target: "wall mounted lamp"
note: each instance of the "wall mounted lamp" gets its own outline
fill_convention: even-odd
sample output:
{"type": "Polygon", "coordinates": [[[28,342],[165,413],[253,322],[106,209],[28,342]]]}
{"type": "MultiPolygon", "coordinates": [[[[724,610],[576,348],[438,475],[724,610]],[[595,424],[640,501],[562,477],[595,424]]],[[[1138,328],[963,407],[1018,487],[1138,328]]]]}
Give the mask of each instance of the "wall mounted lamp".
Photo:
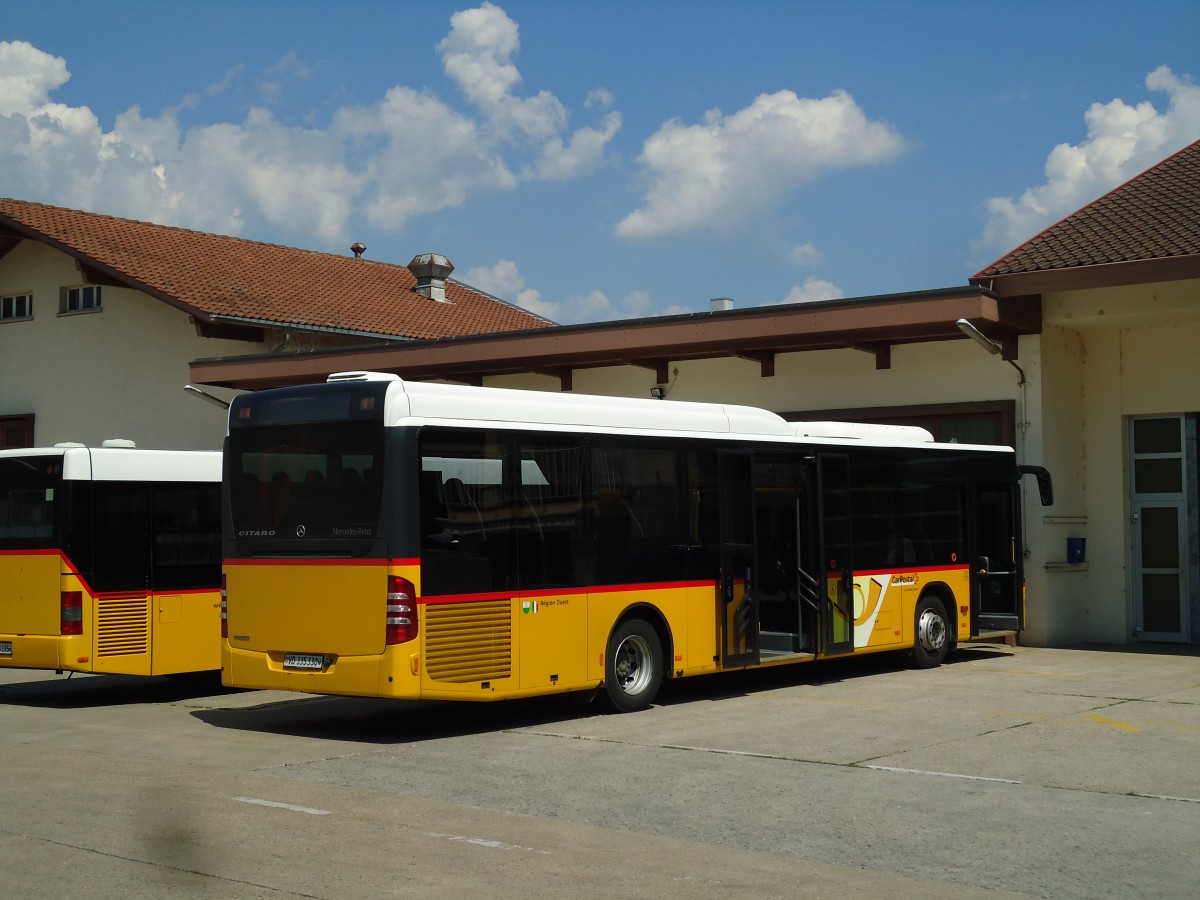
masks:
{"type": "Polygon", "coordinates": [[[650,393],[653,398],[660,400],[664,399],[667,390],[661,385],[655,385],[650,389],[650,393]]]}
{"type": "Polygon", "coordinates": [[[230,403],[190,384],[186,384],[184,387],[185,392],[227,410],[230,406],[230,403]]]}
{"type": "Polygon", "coordinates": [[[969,337],[991,354],[996,355],[1001,353],[1002,347],[984,334],[966,318],[961,318],[956,321],[956,325],[960,331],[969,337]]]}

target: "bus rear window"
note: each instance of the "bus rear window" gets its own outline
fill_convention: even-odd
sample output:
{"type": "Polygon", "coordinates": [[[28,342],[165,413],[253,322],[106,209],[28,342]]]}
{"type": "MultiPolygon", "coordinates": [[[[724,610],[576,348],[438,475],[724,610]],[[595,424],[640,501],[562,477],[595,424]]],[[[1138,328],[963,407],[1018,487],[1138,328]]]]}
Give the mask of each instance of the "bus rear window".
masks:
{"type": "Polygon", "coordinates": [[[0,549],[52,549],[58,546],[56,534],[56,508],[62,497],[62,456],[48,456],[14,457],[0,458],[0,549]]]}
{"type": "Polygon", "coordinates": [[[381,501],[380,480],[384,439],[382,420],[367,420],[231,429],[227,464],[234,537],[239,541],[372,540],[378,532],[381,501]]]}

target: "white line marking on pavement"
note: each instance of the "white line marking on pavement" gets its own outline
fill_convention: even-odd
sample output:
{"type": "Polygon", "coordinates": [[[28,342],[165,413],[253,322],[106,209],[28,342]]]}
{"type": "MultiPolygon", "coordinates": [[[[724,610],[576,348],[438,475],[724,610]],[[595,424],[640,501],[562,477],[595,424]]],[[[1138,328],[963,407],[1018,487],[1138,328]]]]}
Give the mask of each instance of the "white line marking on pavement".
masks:
{"type": "Polygon", "coordinates": [[[877,770],[908,774],[914,774],[979,781],[1019,785],[1023,783],[1015,780],[982,776],[901,768],[878,765],[867,765],[861,767],[877,770]]]}
{"type": "Polygon", "coordinates": [[[549,851],[536,849],[531,847],[503,842],[492,839],[472,838],[444,833],[431,832],[426,834],[430,837],[465,843],[492,849],[515,850],[548,854],[549,851]]]}
{"type": "Polygon", "coordinates": [[[1132,796],[1144,798],[1192,803],[1200,803],[1200,799],[1196,798],[1182,797],[1163,795],[1157,795],[1134,792],[1132,796]]]}
{"type": "Polygon", "coordinates": [[[326,815],[331,814],[331,811],[256,798],[242,797],[231,798],[236,801],[273,808],[283,809],[295,812],[299,812],[311,815],[326,815]]]}

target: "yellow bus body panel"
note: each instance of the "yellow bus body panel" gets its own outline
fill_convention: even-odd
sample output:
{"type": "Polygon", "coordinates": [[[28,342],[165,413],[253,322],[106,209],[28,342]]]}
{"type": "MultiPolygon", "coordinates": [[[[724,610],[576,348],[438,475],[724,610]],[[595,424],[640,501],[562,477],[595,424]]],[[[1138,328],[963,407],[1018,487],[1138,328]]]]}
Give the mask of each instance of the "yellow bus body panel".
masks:
{"type": "Polygon", "coordinates": [[[228,609],[227,637],[221,641],[222,681],[226,686],[357,696],[419,697],[420,650],[418,641],[384,646],[388,574],[416,580],[416,568],[377,560],[360,563],[311,563],[274,560],[249,562],[227,561],[225,568],[228,609]],[[329,660],[321,671],[284,669],[285,656],[292,653],[321,656],[329,660]]]}
{"type": "Polygon", "coordinates": [[[955,637],[964,642],[970,638],[970,580],[969,570],[963,567],[938,570],[899,571],[892,573],[876,573],[856,576],[854,580],[854,650],[860,652],[906,649],[912,647],[916,638],[915,613],[917,604],[923,593],[936,583],[939,597],[948,589],[955,599],[952,607],[945,610],[951,621],[956,624],[955,637]]]}
{"type": "Polygon", "coordinates": [[[56,553],[0,553],[0,632],[23,635],[58,635],[60,626],[60,584],[63,565],[61,556],[56,553]]]}
{"type": "MultiPolygon", "coordinates": [[[[230,601],[229,639],[223,642],[223,680],[228,686],[407,699],[493,700],[593,689],[604,681],[607,640],[620,617],[641,610],[646,617],[662,624],[668,637],[663,648],[673,675],[688,676],[721,670],[719,618],[724,606],[713,583],[700,583],[640,588],[567,589],[470,597],[424,598],[418,602],[419,639],[383,648],[379,573],[365,574],[363,566],[227,564],[230,601]],[[327,662],[321,672],[284,669],[284,656],[290,652],[326,655],[327,662]],[[342,613],[337,630],[321,624],[331,616],[329,600],[321,595],[338,596],[337,610],[356,610],[354,618],[342,613]],[[268,584],[277,597],[281,589],[290,599],[288,603],[268,600],[268,584]],[[349,654],[337,648],[368,645],[367,653],[349,654]],[[360,632],[379,636],[374,651],[360,632]],[[297,621],[286,627],[275,620],[289,615],[297,621]],[[338,644],[341,633],[359,632],[338,644]]],[[[856,576],[853,632],[856,653],[891,651],[912,647],[915,636],[914,610],[922,592],[936,582],[940,593],[952,592],[959,606],[946,612],[956,619],[959,640],[969,637],[969,572],[964,568],[856,576]]],[[[391,571],[420,585],[416,566],[393,566],[391,571]]],[[[807,662],[817,657],[801,653],[782,662],[807,662]]]]}
{"type": "Polygon", "coordinates": [[[228,608],[228,631],[230,646],[236,649],[272,653],[330,654],[336,656],[378,656],[384,649],[388,565],[377,560],[362,564],[310,564],[288,561],[257,562],[246,564],[227,562],[225,567],[228,608]]]}
{"type": "Polygon", "coordinates": [[[158,675],[217,670],[221,664],[220,619],[220,594],[218,590],[203,591],[177,591],[154,595],[151,599],[152,628],[152,674],[158,675]]]}
{"type": "Polygon", "coordinates": [[[172,591],[161,595],[130,593],[93,595],[58,553],[5,554],[0,554],[0,642],[12,642],[12,655],[0,654],[0,667],[137,675],[157,675],[218,669],[220,665],[219,591],[172,591]],[[82,599],[82,635],[60,635],[62,591],[79,591],[82,599]]]}

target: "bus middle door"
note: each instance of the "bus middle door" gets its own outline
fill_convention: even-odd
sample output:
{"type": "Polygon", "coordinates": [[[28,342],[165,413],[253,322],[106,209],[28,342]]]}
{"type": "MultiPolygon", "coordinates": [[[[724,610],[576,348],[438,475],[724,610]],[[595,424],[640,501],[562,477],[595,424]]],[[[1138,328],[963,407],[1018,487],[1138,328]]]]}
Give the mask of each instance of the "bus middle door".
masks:
{"type": "Polygon", "coordinates": [[[828,656],[846,654],[854,651],[855,592],[852,551],[852,528],[849,485],[849,460],[846,454],[822,453],[817,457],[820,504],[820,545],[823,588],[820,615],[821,655],[828,656]]]}
{"type": "Polygon", "coordinates": [[[721,451],[718,456],[718,467],[720,506],[720,577],[717,602],[722,639],[721,662],[724,667],[752,665],[759,661],[758,631],[758,606],[754,572],[754,548],[755,504],[753,480],[753,453],[746,451],[721,451]]]}

